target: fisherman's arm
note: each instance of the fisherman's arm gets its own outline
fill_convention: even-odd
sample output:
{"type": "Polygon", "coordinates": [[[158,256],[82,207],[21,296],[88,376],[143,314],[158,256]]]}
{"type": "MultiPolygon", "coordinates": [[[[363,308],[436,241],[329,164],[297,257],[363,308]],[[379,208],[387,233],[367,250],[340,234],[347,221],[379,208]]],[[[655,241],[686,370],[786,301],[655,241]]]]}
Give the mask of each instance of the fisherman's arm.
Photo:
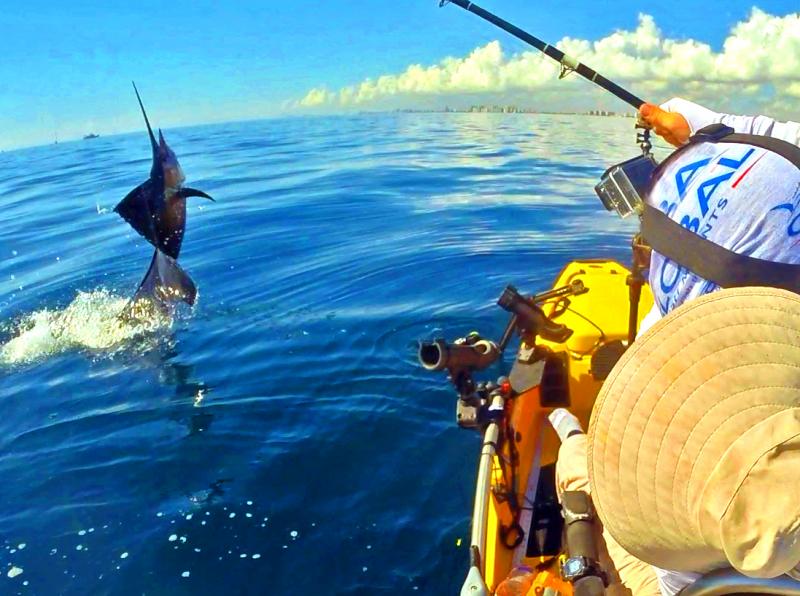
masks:
{"type": "Polygon", "coordinates": [[[671,144],[678,146],[684,144],[689,137],[705,126],[716,123],[721,123],[731,127],[738,133],[762,135],[781,139],[800,146],[800,123],[789,121],[784,123],[765,116],[742,116],[719,113],[682,98],[673,98],[660,106],[645,104],[639,109],[640,119],[671,144]]]}

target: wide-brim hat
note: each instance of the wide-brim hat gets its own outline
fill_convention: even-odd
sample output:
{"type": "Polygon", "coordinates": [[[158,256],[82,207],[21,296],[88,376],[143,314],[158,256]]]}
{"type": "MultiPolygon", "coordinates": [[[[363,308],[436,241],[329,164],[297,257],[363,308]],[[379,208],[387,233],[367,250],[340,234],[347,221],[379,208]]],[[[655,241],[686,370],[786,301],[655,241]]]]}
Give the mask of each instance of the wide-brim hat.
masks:
{"type": "Polygon", "coordinates": [[[752,577],[776,577],[800,564],[800,296],[789,291],[753,287],[718,291],[689,302],[669,314],[635,342],[617,364],[598,394],[589,429],[588,465],[594,503],[605,528],[629,553],[657,567],[681,571],[701,571],[730,566],[752,577]]]}

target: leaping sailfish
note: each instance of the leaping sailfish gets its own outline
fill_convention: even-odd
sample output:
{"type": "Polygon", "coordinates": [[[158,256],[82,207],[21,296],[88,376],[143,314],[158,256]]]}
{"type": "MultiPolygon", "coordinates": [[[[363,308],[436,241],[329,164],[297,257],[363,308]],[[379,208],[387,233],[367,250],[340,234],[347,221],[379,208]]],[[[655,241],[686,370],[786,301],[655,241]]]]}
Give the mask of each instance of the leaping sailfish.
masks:
{"type": "Polygon", "coordinates": [[[143,237],[156,248],[148,270],[132,299],[132,308],[137,309],[143,304],[151,304],[161,311],[169,311],[175,303],[182,301],[193,306],[196,296],[196,286],[189,276],[177,263],[185,231],[186,219],[186,198],[191,197],[201,197],[214,200],[203,191],[183,186],[185,176],[175,154],[168,146],[160,129],[157,143],[135,83],[134,89],[146,124],[152,147],[153,161],[149,179],[132,190],[113,210],[123,218],[143,237]]]}

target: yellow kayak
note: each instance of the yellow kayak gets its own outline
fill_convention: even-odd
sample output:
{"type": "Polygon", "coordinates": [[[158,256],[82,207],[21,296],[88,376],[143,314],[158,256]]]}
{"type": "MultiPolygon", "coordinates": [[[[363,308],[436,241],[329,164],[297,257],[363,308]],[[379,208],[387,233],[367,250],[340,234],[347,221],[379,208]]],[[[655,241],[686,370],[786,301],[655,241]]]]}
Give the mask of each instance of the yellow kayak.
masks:
{"type": "MultiPolygon", "coordinates": [[[[554,407],[566,407],[578,417],[586,429],[595,398],[605,377],[624,349],[629,330],[629,270],[617,262],[606,260],[583,260],[570,262],[556,278],[553,289],[583,284],[583,292],[546,301],[540,305],[547,317],[573,331],[567,342],[560,343],[539,339],[535,343],[539,348],[534,350],[523,342],[510,376],[511,385],[517,395],[504,404],[506,414],[494,437],[486,430],[476,493],[471,544],[472,567],[461,594],[493,593],[515,567],[524,566],[538,571],[531,594],[558,593],[562,595],[572,594],[572,586],[561,579],[559,564],[562,556],[561,535],[563,524],[555,492],[554,466],[559,445],[558,438],[545,418],[554,407]]],[[[652,307],[653,299],[648,286],[643,286],[638,311],[639,322],[652,307]]]]}

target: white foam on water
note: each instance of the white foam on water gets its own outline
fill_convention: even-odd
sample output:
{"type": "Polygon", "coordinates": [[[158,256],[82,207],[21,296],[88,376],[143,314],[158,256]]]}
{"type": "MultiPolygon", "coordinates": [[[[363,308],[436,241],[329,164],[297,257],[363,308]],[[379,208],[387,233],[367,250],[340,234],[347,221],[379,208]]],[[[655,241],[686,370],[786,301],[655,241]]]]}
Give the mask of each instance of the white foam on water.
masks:
{"type": "Polygon", "coordinates": [[[171,326],[171,318],[150,307],[145,315],[137,311],[136,318],[119,316],[129,303],[129,298],[116,295],[105,289],[99,289],[89,292],[79,292],[71,303],[64,309],[43,309],[25,316],[14,325],[13,337],[0,347],[0,364],[9,364],[29,363],[73,349],[87,349],[95,351],[116,351],[132,339],[171,326]]]}
{"type": "Polygon", "coordinates": [[[12,579],[23,573],[23,569],[19,567],[15,566],[12,566],[10,570],[7,572],[7,576],[12,579]]]}

